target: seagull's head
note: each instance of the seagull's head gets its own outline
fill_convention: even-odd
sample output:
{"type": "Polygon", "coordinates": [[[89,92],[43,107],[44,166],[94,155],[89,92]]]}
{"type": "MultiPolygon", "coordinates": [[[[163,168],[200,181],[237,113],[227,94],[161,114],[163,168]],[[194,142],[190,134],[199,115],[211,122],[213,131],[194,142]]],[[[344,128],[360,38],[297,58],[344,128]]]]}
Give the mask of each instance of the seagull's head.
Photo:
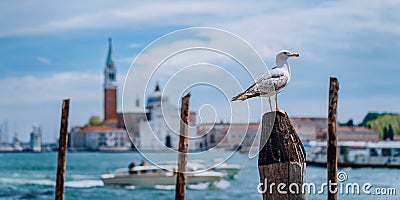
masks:
{"type": "Polygon", "coordinates": [[[286,62],[288,58],[293,57],[299,57],[299,54],[297,53],[293,53],[287,50],[283,50],[279,52],[276,57],[276,61],[277,65],[282,64],[280,63],[284,63],[286,62]]]}

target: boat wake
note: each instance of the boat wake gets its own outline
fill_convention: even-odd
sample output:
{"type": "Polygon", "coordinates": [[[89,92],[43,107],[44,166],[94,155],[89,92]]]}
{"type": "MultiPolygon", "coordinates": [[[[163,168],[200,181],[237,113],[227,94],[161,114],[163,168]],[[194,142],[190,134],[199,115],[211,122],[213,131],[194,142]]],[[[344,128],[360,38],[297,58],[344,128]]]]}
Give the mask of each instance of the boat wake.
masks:
{"type": "Polygon", "coordinates": [[[0,183],[16,184],[21,185],[55,185],[55,182],[51,180],[45,179],[33,179],[15,178],[0,178],[0,183]]]}
{"type": "MultiPolygon", "coordinates": [[[[226,188],[230,187],[230,182],[226,180],[220,180],[220,181],[212,183],[212,184],[208,182],[204,183],[190,184],[187,185],[187,188],[191,190],[206,190],[210,188],[224,189],[228,189],[226,188]]],[[[175,190],[176,186],[174,185],[156,185],[155,184],[154,189],[163,190],[175,190]]]]}
{"type": "Polygon", "coordinates": [[[217,182],[213,183],[213,187],[214,186],[219,189],[226,189],[230,187],[230,182],[226,180],[222,179],[224,180],[221,180],[217,182]]]}
{"type": "Polygon", "coordinates": [[[78,180],[76,181],[69,181],[65,182],[65,186],[67,187],[76,188],[89,188],[102,186],[104,185],[102,181],[100,180],[78,180]]]}
{"type": "Polygon", "coordinates": [[[174,190],[176,186],[174,185],[155,185],[154,187],[155,189],[164,190],[174,190]]]}
{"type": "Polygon", "coordinates": [[[211,183],[200,183],[196,184],[190,184],[187,186],[189,189],[196,190],[204,190],[208,189],[208,188],[210,184],[211,183]]]}
{"type": "MultiPolygon", "coordinates": [[[[16,184],[21,185],[40,185],[51,186],[55,186],[55,181],[48,179],[36,179],[16,178],[0,178],[0,183],[16,184]]],[[[66,181],[65,183],[65,187],[76,188],[87,188],[103,186],[104,185],[102,181],[100,180],[77,180],[73,181],[66,181]]]]}
{"type": "Polygon", "coordinates": [[[136,189],[136,187],[132,185],[133,186],[126,186],[124,187],[125,189],[134,190],[136,189]]]}

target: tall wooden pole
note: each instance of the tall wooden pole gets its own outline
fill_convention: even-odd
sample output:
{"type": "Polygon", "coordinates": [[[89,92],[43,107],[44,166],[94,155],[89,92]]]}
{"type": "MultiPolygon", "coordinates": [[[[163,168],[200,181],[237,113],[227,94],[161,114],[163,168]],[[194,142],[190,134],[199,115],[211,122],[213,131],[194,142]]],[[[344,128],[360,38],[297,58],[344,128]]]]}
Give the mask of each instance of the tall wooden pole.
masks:
{"type": "Polygon", "coordinates": [[[68,137],[68,122],[69,108],[69,104],[70,100],[69,99],[65,99],[63,100],[62,109],[61,124],[60,128],[60,132],[58,148],[58,159],[57,172],[55,192],[55,200],[63,200],[64,198],[64,183],[65,179],[66,161],[66,156],[68,137]]]}
{"type": "Polygon", "coordinates": [[[178,166],[176,186],[176,192],[175,199],[178,200],[185,200],[186,182],[187,182],[186,177],[187,160],[188,154],[187,156],[188,150],[188,127],[190,115],[189,107],[190,101],[190,93],[189,93],[183,97],[181,101],[182,101],[181,110],[180,134],[179,140],[178,159],[178,166]]]}
{"type": "Polygon", "coordinates": [[[306,154],[304,147],[287,114],[280,111],[264,113],[262,120],[262,126],[260,144],[264,144],[260,150],[258,160],[258,166],[260,178],[259,190],[263,195],[263,199],[285,200],[289,199],[294,200],[302,200],[306,199],[305,193],[302,192],[302,186],[305,182],[306,154]],[[293,187],[293,185],[298,187],[293,187]]]}
{"type": "Polygon", "coordinates": [[[333,77],[330,78],[329,99],[328,122],[328,130],[327,159],[328,181],[328,200],[337,200],[337,167],[338,163],[337,154],[337,142],[336,125],[337,121],[336,120],[337,110],[338,96],[339,84],[337,79],[333,77]]]}

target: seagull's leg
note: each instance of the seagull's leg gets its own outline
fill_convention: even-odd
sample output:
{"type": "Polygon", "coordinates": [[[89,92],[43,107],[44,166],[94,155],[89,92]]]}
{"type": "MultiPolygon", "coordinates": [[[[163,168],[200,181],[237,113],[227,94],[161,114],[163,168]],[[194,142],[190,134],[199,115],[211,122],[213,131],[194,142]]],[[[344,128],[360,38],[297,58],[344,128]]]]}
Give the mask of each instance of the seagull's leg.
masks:
{"type": "Polygon", "coordinates": [[[269,104],[271,112],[272,112],[272,104],[271,99],[272,98],[268,97],[269,104]]]}
{"type": "Polygon", "coordinates": [[[278,102],[277,93],[275,93],[275,99],[276,107],[276,111],[279,111],[278,106],[278,102]]]}

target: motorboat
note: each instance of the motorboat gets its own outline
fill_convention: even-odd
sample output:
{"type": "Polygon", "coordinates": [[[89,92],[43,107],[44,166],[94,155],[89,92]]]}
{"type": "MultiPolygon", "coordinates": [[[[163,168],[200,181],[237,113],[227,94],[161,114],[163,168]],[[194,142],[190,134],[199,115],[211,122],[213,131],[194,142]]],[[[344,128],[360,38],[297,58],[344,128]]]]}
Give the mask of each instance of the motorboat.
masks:
{"type": "MultiPolygon", "coordinates": [[[[131,186],[129,185],[148,187],[158,185],[176,185],[176,173],[177,165],[163,165],[161,166],[137,166],[131,169],[125,168],[118,169],[111,173],[102,174],[100,178],[104,183],[104,185],[108,185],[131,186]]],[[[186,173],[187,181],[188,184],[204,183],[209,182],[215,182],[220,180],[224,178],[226,174],[222,172],[218,172],[209,170],[205,171],[197,172],[192,169],[188,168],[188,173],[186,173]]]]}
{"type": "MultiPolygon", "coordinates": [[[[225,162],[220,163],[221,159],[215,159],[212,163],[208,163],[203,160],[189,160],[187,164],[188,167],[194,171],[202,171],[211,169],[213,171],[225,173],[225,177],[229,178],[233,178],[242,168],[242,166],[237,164],[232,164],[225,162]]],[[[175,161],[168,161],[166,162],[162,164],[173,164],[177,162],[175,161]]]]}

